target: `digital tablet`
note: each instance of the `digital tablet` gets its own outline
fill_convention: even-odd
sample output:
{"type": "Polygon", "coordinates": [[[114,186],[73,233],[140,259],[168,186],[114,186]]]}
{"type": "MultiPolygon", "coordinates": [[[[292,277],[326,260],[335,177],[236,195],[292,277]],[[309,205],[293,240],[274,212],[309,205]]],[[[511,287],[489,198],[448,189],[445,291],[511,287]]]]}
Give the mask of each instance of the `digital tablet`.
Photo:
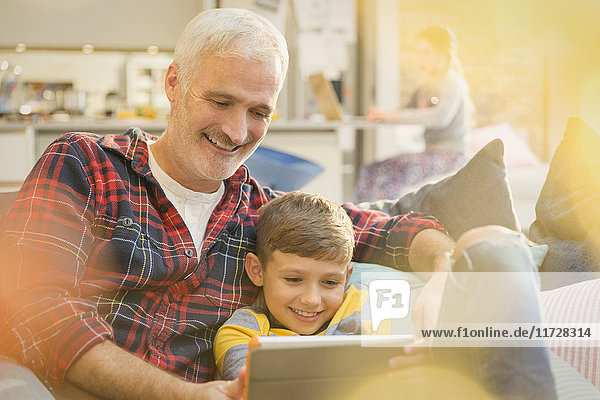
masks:
{"type": "Polygon", "coordinates": [[[345,399],[356,389],[370,380],[389,371],[389,358],[403,354],[403,346],[413,340],[414,336],[404,335],[337,335],[333,336],[266,336],[254,338],[250,343],[247,364],[246,383],[243,397],[247,400],[298,400],[345,399]]]}

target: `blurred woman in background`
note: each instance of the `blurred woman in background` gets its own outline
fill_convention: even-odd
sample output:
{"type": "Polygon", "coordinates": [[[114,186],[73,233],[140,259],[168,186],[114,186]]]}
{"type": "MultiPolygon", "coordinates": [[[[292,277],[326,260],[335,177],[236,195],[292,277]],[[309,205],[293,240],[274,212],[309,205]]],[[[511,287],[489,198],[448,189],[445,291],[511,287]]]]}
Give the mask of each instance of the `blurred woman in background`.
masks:
{"type": "Polygon", "coordinates": [[[405,189],[422,183],[429,178],[441,175],[457,169],[465,163],[465,153],[472,105],[468,88],[457,52],[458,45],[455,35],[448,28],[433,26],[420,33],[416,38],[415,45],[419,67],[424,79],[404,109],[388,111],[372,107],[368,114],[368,119],[372,121],[384,121],[405,124],[418,124],[424,126],[425,151],[421,153],[403,154],[367,165],[360,169],[356,190],[356,201],[369,201],[382,198],[395,198],[405,189]]]}

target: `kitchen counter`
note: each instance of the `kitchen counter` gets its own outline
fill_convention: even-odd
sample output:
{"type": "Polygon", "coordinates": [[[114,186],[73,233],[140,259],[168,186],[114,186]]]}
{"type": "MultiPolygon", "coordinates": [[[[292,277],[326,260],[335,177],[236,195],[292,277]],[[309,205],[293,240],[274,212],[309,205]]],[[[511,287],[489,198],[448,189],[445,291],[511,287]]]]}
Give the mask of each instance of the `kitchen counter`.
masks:
{"type": "MultiPolygon", "coordinates": [[[[356,172],[362,163],[369,160],[365,157],[364,132],[372,132],[374,127],[397,126],[392,124],[366,122],[362,120],[336,121],[292,121],[276,120],[271,125],[262,145],[312,161],[323,166],[325,171],[302,189],[304,190],[321,193],[338,202],[349,201],[352,197],[356,172]]],[[[147,132],[158,136],[164,132],[166,121],[142,119],[96,119],[75,118],[66,121],[26,122],[0,122],[0,190],[11,190],[19,186],[48,145],[66,132],[92,132],[100,134],[122,133],[131,127],[138,127],[147,132]]]]}
{"type": "Polygon", "coordinates": [[[142,119],[100,119],[74,118],[70,120],[60,121],[46,121],[40,122],[26,121],[18,122],[12,121],[8,122],[0,120],[0,132],[19,130],[23,130],[29,127],[37,131],[59,131],[63,132],[82,131],[94,132],[96,130],[104,131],[109,130],[119,131],[132,126],[137,126],[145,130],[154,131],[159,130],[163,131],[166,125],[166,121],[142,119]]]}
{"type": "MultiPolygon", "coordinates": [[[[352,152],[354,148],[354,129],[338,122],[329,122],[283,121],[279,120],[272,123],[262,145],[304,158],[322,165],[325,171],[302,189],[321,193],[338,202],[345,201],[352,192],[354,165],[352,155],[346,156],[347,152],[352,152]]],[[[138,119],[113,119],[99,120],[75,118],[67,121],[25,122],[0,122],[0,190],[13,190],[18,188],[38,159],[50,143],[67,132],[92,132],[100,134],[121,133],[132,127],[138,127],[154,135],[161,135],[166,126],[166,121],[161,121],[138,119]]]]}
{"type": "MultiPolygon", "coordinates": [[[[24,129],[29,126],[38,131],[61,131],[65,132],[80,131],[94,132],[97,130],[103,131],[110,130],[121,131],[133,126],[138,127],[147,131],[164,131],[166,124],[166,120],[154,120],[141,118],[125,119],[106,119],[74,118],[66,121],[53,120],[40,122],[26,121],[19,122],[11,121],[2,121],[0,118],[0,132],[5,131],[11,131],[24,129]]],[[[386,126],[395,126],[396,124],[383,123],[379,122],[370,122],[358,120],[336,121],[277,120],[271,123],[270,130],[279,131],[297,131],[312,130],[321,131],[338,129],[341,127],[349,127],[355,129],[362,129],[386,126]]]]}

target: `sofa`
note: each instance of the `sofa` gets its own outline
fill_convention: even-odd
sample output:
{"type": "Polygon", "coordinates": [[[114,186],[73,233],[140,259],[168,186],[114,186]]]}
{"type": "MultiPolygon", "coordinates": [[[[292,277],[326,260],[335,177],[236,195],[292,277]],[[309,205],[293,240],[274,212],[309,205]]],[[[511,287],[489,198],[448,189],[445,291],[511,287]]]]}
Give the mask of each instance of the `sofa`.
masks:
{"type": "MultiPolygon", "coordinates": [[[[536,177],[545,176],[545,181],[534,186],[534,194],[540,193],[535,202],[535,212],[520,211],[519,216],[526,215],[526,226],[520,221],[515,209],[514,192],[514,175],[510,184],[505,160],[503,140],[493,139],[479,148],[466,165],[455,173],[440,180],[404,194],[397,199],[376,201],[375,207],[392,214],[420,211],[436,216],[454,239],[473,227],[495,224],[526,232],[530,237],[532,254],[540,270],[542,290],[540,300],[545,319],[550,322],[573,322],[600,325],[600,250],[600,148],[600,135],[579,118],[569,119],[565,134],[549,165],[536,172],[536,177]]],[[[560,399],[600,399],[600,343],[591,341],[575,347],[561,342],[551,343],[551,360],[560,399]]],[[[361,274],[372,271],[405,274],[374,265],[355,264],[353,279],[361,281],[361,274]]],[[[0,222],[16,196],[16,192],[0,193],[0,222]]],[[[413,276],[399,275],[408,280],[416,294],[423,283],[413,276]]],[[[534,206],[531,191],[520,206],[534,206]]],[[[532,187],[524,183],[526,190],[532,187]]]]}
{"type": "MultiPolygon", "coordinates": [[[[491,224],[501,225],[528,234],[532,255],[539,268],[541,285],[540,302],[545,320],[552,323],[581,323],[598,330],[600,326],[600,156],[600,135],[578,117],[572,117],[568,121],[564,136],[555,152],[549,165],[542,164],[522,153],[515,158],[515,142],[510,140],[512,154],[505,156],[505,142],[493,136],[506,131],[497,127],[484,132],[476,151],[465,166],[449,176],[400,195],[398,199],[377,201],[375,207],[391,214],[400,214],[412,211],[421,211],[436,216],[455,240],[463,233],[472,228],[491,224]],[[520,208],[518,214],[515,205],[520,208]]],[[[562,341],[550,342],[552,364],[560,399],[600,398],[600,341],[596,340],[579,341],[576,346],[562,341]]],[[[352,278],[359,281],[363,272],[384,272],[410,281],[412,290],[419,291],[419,281],[410,276],[373,265],[357,264],[352,278]]],[[[373,208],[373,204],[363,203],[363,207],[373,208]]]]}

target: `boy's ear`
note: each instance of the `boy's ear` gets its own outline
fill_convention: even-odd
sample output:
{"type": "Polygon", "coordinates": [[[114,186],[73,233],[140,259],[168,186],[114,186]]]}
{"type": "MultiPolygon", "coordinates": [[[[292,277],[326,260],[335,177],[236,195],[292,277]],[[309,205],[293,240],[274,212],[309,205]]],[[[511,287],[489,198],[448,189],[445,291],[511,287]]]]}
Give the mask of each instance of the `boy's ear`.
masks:
{"type": "Polygon", "coordinates": [[[262,266],[258,258],[255,254],[251,253],[247,253],[245,261],[245,269],[251,281],[257,286],[263,286],[263,275],[262,266]]]}
{"type": "Polygon", "coordinates": [[[353,262],[349,263],[346,274],[346,278],[345,283],[346,285],[349,281],[353,271],[353,262]]]}

